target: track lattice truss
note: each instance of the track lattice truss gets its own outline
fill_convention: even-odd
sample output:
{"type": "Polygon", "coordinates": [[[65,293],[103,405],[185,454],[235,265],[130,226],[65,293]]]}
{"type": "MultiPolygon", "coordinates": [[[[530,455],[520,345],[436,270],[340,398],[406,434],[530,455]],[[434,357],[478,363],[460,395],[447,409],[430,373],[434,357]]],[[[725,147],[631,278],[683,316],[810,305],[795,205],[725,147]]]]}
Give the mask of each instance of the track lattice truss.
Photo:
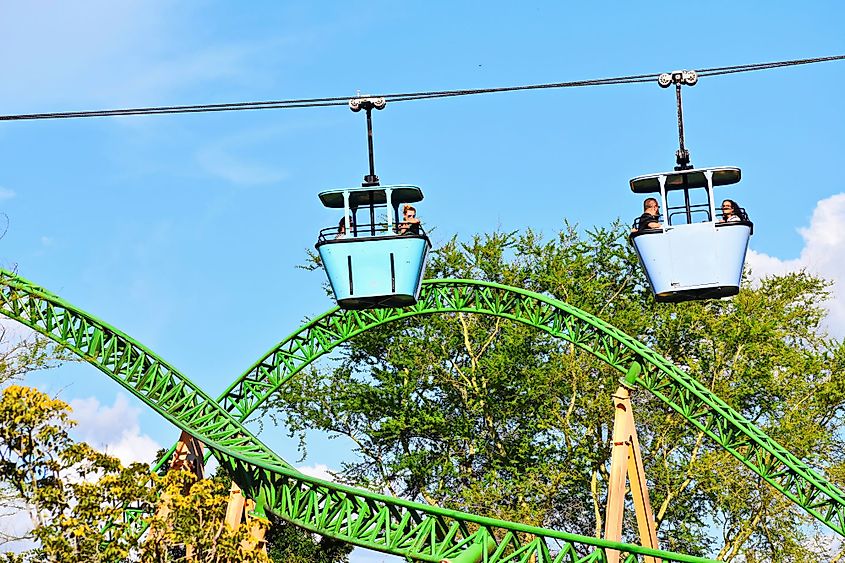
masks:
{"type": "Polygon", "coordinates": [[[0,312],[28,326],[79,354],[177,426],[202,440],[231,472],[237,483],[266,510],[301,527],[357,545],[425,562],[482,554],[487,562],[573,562],[604,561],[609,547],[627,552],[633,560],[650,554],[668,561],[700,562],[704,559],[481,517],[381,495],[315,479],[298,473],[240,425],[265,399],[313,361],[364,330],[413,315],[460,312],[494,315],[534,326],[594,354],[652,392],[800,506],[840,534],[845,536],[845,502],[843,493],[672,364],[637,341],[599,319],[559,301],[538,294],[495,284],[466,280],[427,280],[419,304],[409,308],[354,312],[333,309],[303,326],[248,370],[215,402],[177,371],[129,337],[35,285],[11,273],[0,270],[0,312]]]}

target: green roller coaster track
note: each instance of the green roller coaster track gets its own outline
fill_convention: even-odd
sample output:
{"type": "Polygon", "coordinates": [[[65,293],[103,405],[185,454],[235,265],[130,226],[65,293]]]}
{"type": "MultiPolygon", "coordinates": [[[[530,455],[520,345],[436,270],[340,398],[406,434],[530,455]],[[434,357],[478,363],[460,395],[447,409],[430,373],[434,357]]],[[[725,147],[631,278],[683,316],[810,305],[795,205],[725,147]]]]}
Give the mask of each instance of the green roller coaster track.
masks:
{"type": "Polygon", "coordinates": [[[412,315],[459,312],[493,315],[526,323],[590,352],[625,374],[629,383],[644,386],[793,501],[841,535],[845,535],[845,503],[843,493],[672,364],[637,341],[599,319],[559,301],[538,294],[495,284],[466,280],[427,280],[419,303],[411,308],[367,311],[332,310],[311,321],[278,345],[244,374],[215,402],[181,374],[129,337],[35,285],[11,273],[0,270],[0,312],[28,326],[72,350],[112,378],[181,429],[202,440],[229,471],[247,495],[257,500],[262,508],[298,526],[357,545],[421,561],[474,561],[479,557],[488,562],[572,562],[605,561],[607,548],[628,552],[630,560],[650,554],[668,561],[707,561],[700,558],[506,522],[389,497],[324,481],[299,474],[240,425],[266,398],[315,359],[365,330],[412,315]]]}

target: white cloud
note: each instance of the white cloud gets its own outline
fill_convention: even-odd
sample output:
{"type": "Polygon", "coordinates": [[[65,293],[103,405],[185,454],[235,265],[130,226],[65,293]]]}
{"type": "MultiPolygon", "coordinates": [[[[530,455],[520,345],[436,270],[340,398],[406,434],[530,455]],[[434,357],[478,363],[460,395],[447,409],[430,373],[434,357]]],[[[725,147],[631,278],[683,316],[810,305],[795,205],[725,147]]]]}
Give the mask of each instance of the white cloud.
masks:
{"type": "Polygon", "coordinates": [[[267,131],[252,131],[247,135],[238,135],[213,142],[198,150],[196,156],[198,164],[210,174],[221,178],[236,185],[257,185],[278,183],[287,177],[288,173],[279,167],[263,164],[247,156],[242,156],[236,153],[242,152],[250,155],[254,146],[259,144],[272,134],[267,131]]]}
{"type": "Polygon", "coordinates": [[[199,164],[211,174],[237,185],[256,185],[276,183],[284,179],[286,175],[283,171],[255,162],[250,162],[245,158],[236,156],[220,147],[208,147],[198,152],[197,157],[199,164]]]}
{"type": "Polygon", "coordinates": [[[138,462],[151,463],[161,446],[147,435],[141,433],[139,419],[140,408],[130,406],[127,396],[121,393],[116,396],[113,406],[102,405],[98,399],[93,397],[71,400],[72,418],[79,423],[74,430],[75,437],[120,459],[123,464],[138,462]]]}
{"type": "Polygon", "coordinates": [[[0,96],[7,113],[41,111],[47,108],[65,110],[94,106],[113,107],[169,103],[184,89],[221,81],[229,83],[249,80],[250,61],[263,46],[250,42],[200,46],[194,27],[199,17],[192,9],[168,0],[84,0],[70,3],[51,3],[48,10],[39,2],[4,2],[0,28],[0,62],[7,78],[0,96]]]}
{"type": "Polygon", "coordinates": [[[840,536],[822,531],[818,531],[820,527],[817,523],[815,527],[818,533],[810,534],[803,543],[806,549],[811,553],[824,556],[832,560],[845,547],[845,543],[840,536]]]}
{"type": "Polygon", "coordinates": [[[818,202],[812,216],[809,227],[801,228],[799,231],[804,240],[804,246],[798,258],[789,260],[783,260],[761,253],[749,250],[746,263],[751,269],[755,279],[771,274],[777,274],[804,269],[834,282],[832,289],[832,298],[826,303],[829,313],[827,320],[827,327],[832,336],[841,337],[845,336],[845,193],[840,193],[818,202]]]}
{"type": "Polygon", "coordinates": [[[333,481],[335,480],[332,474],[332,470],[323,464],[317,464],[313,466],[304,466],[295,468],[301,473],[327,481],[333,481]]]}
{"type": "Polygon", "coordinates": [[[10,3],[3,6],[4,15],[0,28],[5,46],[16,45],[17,49],[3,49],[0,60],[9,73],[7,101],[23,110],[22,100],[27,104],[44,100],[66,100],[74,96],[81,97],[97,91],[98,76],[104,76],[106,70],[115,68],[120,60],[130,54],[132,45],[144,34],[151,31],[151,15],[155,10],[145,11],[142,2],[134,1],[115,3],[103,1],[87,1],[76,5],[57,3],[46,9],[37,3],[10,3]],[[15,53],[26,53],[26,57],[18,57],[15,53]]]}
{"type": "Polygon", "coordinates": [[[36,332],[25,325],[4,317],[0,317],[0,350],[8,350],[18,343],[36,336],[36,332]]]}
{"type": "Polygon", "coordinates": [[[224,80],[237,82],[244,74],[247,59],[254,54],[248,45],[218,45],[185,55],[176,51],[165,59],[153,60],[148,61],[144,69],[137,73],[126,77],[126,81],[113,93],[123,97],[138,100],[146,100],[161,97],[161,93],[169,93],[181,88],[200,85],[210,82],[224,80]]]}
{"type": "Polygon", "coordinates": [[[0,537],[3,541],[2,552],[21,552],[35,546],[35,542],[26,536],[34,529],[28,508],[24,502],[16,498],[5,496],[15,494],[5,489],[2,493],[3,497],[3,505],[0,509],[0,537]]]}
{"type": "MultiPolygon", "coordinates": [[[[124,465],[134,461],[150,463],[160,446],[148,436],[141,434],[138,419],[140,409],[130,406],[127,397],[123,394],[118,394],[112,406],[103,405],[94,397],[71,400],[72,416],[79,424],[73,431],[74,438],[85,441],[93,446],[119,458],[124,465]]],[[[0,515],[0,538],[19,537],[28,533],[33,528],[29,513],[23,501],[5,500],[0,515]]],[[[35,545],[31,538],[2,544],[1,551],[20,552],[35,545]]]]}
{"type": "Polygon", "coordinates": [[[357,548],[350,554],[350,563],[399,563],[404,561],[406,559],[382,553],[361,548],[357,548]]]}

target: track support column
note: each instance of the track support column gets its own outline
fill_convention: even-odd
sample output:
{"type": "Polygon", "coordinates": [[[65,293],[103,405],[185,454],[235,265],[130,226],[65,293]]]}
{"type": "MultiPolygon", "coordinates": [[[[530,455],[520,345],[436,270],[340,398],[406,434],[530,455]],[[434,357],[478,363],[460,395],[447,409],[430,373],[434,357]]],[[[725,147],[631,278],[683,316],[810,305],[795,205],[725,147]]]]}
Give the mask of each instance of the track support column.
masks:
{"type": "Polygon", "coordinates": [[[170,470],[187,470],[194,474],[199,481],[204,478],[204,465],[203,444],[197,439],[186,432],[182,431],[171,461],[170,470]]]}
{"type": "Polygon", "coordinates": [[[233,531],[245,521],[249,526],[250,537],[243,542],[242,546],[247,552],[255,549],[266,550],[265,534],[266,530],[266,521],[252,514],[255,509],[256,505],[255,501],[245,498],[241,490],[236,483],[232,480],[225,518],[225,524],[233,531]]]}
{"type": "MultiPolygon", "coordinates": [[[[634,421],[629,388],[623,385],[619,387],[613,395],[614,413],[611,466],[606,513],[605,540],[621,542],[626,482],[627,475],[633,497],[641,544],[645,547],[659,549],[656,533],[656,527],[647,487],[641,453],[634,421]]],[[[607,549],[608,563],[619,563],[620,551],[607,549]]],[[[645,563],[661,563],[660,559],[645,555],[645,563]]]]}

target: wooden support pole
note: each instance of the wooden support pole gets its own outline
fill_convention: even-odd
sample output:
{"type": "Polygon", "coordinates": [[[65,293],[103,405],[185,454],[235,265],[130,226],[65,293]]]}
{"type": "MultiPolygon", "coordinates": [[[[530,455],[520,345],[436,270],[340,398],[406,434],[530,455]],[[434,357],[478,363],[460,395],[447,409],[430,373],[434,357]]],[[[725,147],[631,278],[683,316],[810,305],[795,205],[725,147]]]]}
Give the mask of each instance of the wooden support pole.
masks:
{"type": "MultiPolygon", "coordinates": [[[[631,431],[631,444],[629,450],[630,454],[628,460],[628,477],[633,498],[641,545],[648,548],[659,549],[658,539],[656,533],[656,524],[653,511],[650,502],[641,452],[631,410],[629,408],[631,431]]],[[[644,556],[645,563],[661,563],[660,559],[650,556],[644,556]]],[[[630,398],[627,403],[630,407],[630,398]]]]}
{"type": "MultiPolygon", "coordinates": [[[[629,396],[626,388],[620,387],[613,396],[614,412],[614,424],[612,437],[611,464],[605,520],[605,539],[610,541],[621,542],[624,511],[626,476],[628,461],[628,440],[630,433],[628,426],[630,404],[625,401],[629,396]]],[[[621,554],[616,550],[607,550],[608,563],[618,563],[621,554]]]]}
{"type": "Polygon", "coordinates": [[[254,500],[248,499],[245,505],[245,517],[250,526],[250,539],[244,542],[244,548],[247,550],[259,549],[266,552],[266,546],[265,535],[268,525],[267,521],[252,514],[255,509],[256,504],[254,500]]]}
{"type": "Polygon", "coordinates": [[[186,432],[182,431],[171,461],[170,469],[191,471],[199,481],[204,478],[204,465],[203,444],[197,439],[186,432]]]}
{"type": "Polygon", "coordinates": [[[242,543],[242,547],[247,551],[255,549],[266,550],[266,543],[264,539],[266,528],[263,519],[256,517],[251,514],[255,508],[255,501],[251,499],[246,499],[237,484],[233,481],[230,488],[230,493],[224,523],[229,529],[234,530],[245,521],[249,527],[250,537],[242,543]]]}
{"type": "Polygon", "coordinates": [[[225,523],[231,530],[235,530],[241,523],[244,515],[244,509],[246,501],[240,489],[236,483],[232,480],[225,518],[225,523]]]}
{"type": "MultiPolygon", "coordinates": [[[[651,507],[645,476],[644,468],[633,416],[629,390],[621,385],[613,395],[614,413],[614,424],[610,475],[606,513],[605,539],[613,541],[621,542],[625,500],[626,474],[630,484],[634,502],[640,540],[643,546],[659,549],[656,533],[656,526],[651,507]]],[[[618,563],[620,556],[619,551],[607,549],[608,563],[618,563]]],[[[646,555],[645,563],[661,563],[660,559],[646,555]]]]}
{"type": "MultiPolygon", "coordinates": [[[[255,507],[255,502],[245,498],[237,484],[233,481],[231,485],[223,525],[234,531],[245,521],[249,527],[249,538],[243,541],[242,547],[246,550],[261,549],[266,551],[266,543],[264,539],[266,527],[266,521],[251,514],[255,507]]],[[[204,479],[204,465],[203,444],[191,435],[183,431],[178,442],[171,461],[169,470],[181,470],[190,471],[199,480],[204,479]]],[[[158,516],[166,518],[169,512],[167,498],[164,494],[159,502],[158,516]]],[[[186,553],[185,557],[189,562],[195,558],[193,545],[185,545],[186,553]]]]}

